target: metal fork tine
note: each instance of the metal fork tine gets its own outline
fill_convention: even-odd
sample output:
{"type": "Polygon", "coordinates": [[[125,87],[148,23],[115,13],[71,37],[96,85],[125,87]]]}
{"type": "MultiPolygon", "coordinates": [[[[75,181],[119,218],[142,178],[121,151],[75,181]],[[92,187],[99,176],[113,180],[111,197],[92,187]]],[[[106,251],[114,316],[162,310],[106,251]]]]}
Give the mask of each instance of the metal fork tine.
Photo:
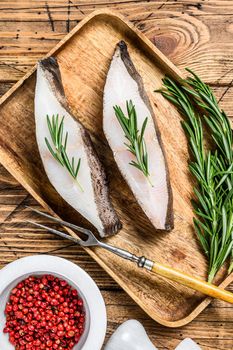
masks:
{"type": "Polygon", "coordinates": [[[78,226],[70,223],[66,221],[56,218],[46,213],[40,211],[36,209],[32,208],[28,206],[24,206],[26,207],[42,216],[43,216],[52,220],[53,221],[58,223],[62,225],[76,230],[89,236],[91,232],[91,234],[93,233],[89,230],[78,226]]]}
{"type": "Polygon", "coordinates": [[[82,245],[82,242],[84,242],[80,239],[75,238],[69,235],[64,233],[64,232],[53,229],[49,227],[35,222],[29,221],[27,221],[27,222],[32,224],[36,226],[47,230],[48,231],[61,237],[72,241],[76,243],[77,244],[82,245]]]}

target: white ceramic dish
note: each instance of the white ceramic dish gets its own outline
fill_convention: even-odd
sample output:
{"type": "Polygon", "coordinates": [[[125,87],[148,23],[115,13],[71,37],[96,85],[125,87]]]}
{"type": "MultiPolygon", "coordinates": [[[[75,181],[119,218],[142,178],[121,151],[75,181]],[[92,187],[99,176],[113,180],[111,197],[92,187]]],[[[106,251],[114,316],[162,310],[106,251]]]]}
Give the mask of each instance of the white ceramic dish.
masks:
{"type": "Polygon", "coordinates": [[[81,338],[79,343],[74,348],[74,350],[100,350],[104,341],[106,332],[107,320],[105,303],[97,286],[88,274],[78,266],[62,258],[46,255],[36,255],[17,260],[9,264],[0,271],[0,350],[14,350],[15,348],[9,343],[7,334],[3,334],[3,330],[5,322],[5,317],[4,313],[5,305],[8,299],[10,292],[18,282],[26,278],[30,275],[52,274],[64,279],[71,285],[78,290],[83,298],[86,314],[86,324],[85,331],[81,338]]]}

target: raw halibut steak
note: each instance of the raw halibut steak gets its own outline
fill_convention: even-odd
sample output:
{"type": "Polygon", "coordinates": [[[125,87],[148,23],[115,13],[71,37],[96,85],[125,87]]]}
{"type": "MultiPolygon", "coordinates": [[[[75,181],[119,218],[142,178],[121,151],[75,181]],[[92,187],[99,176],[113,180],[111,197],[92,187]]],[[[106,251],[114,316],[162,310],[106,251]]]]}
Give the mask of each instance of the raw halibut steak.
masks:
{"type": "Polygon", "coordinates": [[[113,153],[116,162],[123,176],[127,182],[139,204],[156,229],[163,230],[171,230],[173,227],[173,206],[172,193],[167,164],[159,131],[156,122],[154,113],[143,85],[142,79],[135,67],[129,55],[125,42],[121,41],[117,46],[108,71],[104,92],[103,111],[103,122],[104,132],[113,153]],[[140,131],[147,116],[147,124],[144,133],[144,139],[146,147],[148,159],[149,176],[147,178],[142,171],[129,163],[135,162],[136,158],[127,148],[128,141],[125,136],[125,133],[115,113],[114,107],[120,108],[126,117],[128,112],[125,104],[130,101],[134,104],[137,115],[137,126],[140,131]]]}
{"type": "Polygon", "coordinates": [[[101,163],[93,147],[89,134],[82,125],[72,116],[67,104],[61,79],[59,68],[56,59],[50,57],[39,62],[37,69],[37,76],[35,96],[35,110],[36,136],[39,150],[46,173],[51,183],[64,200],[94,225],[102,237],[117,233],[122,226],[110,201],[109,196],[105,172],[101,163]],[[67,134],[66,153],[71,165],[72,165],[72,156],[75,168],[80,158],[80,166],[78,172],[77,178],[73,177],[64,165],[55,159],[45,140],[50,144],[52,151],[56,150],[48,125],[48,117],[53,126],[52,121],[58,121],[58,127],[63,123],[63,143],[65,143],[65,137],[67,134]]]}

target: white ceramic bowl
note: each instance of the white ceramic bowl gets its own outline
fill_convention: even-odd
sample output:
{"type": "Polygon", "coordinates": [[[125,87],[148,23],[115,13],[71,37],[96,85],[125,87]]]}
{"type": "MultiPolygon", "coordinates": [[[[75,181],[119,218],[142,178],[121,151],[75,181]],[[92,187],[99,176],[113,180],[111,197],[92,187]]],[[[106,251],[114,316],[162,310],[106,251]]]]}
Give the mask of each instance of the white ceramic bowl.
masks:
{"type": "Polygon", "coordinates": [[[106,332],[107,320],[105,303],[99,290],[96,284],[86,272],[78,266],[62,258],[46,255],[36,255],[17,260],[9,264],[0,271],[0,350],[14,350],[15,348],[9,343],[8,334],[3,334],[3,330],[5,323],[5,318],[4,311],[6,303],[9,297],[10,291],[22,280],[26,278],[30,275],[52,274],[65,280],[73,287],[78,290],[84,301],[84,305],[86,313],[86,323],[85,330],[79,342],[74,348],[74,350],[100,350],[104,341],[106,332]]]}

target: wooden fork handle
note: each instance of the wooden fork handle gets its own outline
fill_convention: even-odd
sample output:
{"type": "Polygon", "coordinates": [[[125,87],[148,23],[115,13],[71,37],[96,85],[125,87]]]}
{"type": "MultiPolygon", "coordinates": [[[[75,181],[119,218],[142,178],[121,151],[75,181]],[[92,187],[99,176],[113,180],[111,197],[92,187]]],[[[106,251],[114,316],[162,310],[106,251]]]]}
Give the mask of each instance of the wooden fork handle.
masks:
{"type": "Polygon", "coordinates": [[[190,288],[200,292],[214,298],[220,299],[233,304],[233,293],[227,291],[210,283],[206,282],[202,280],[172,268],[158,263],[153,262],[152,266],[151,271],[159,275],[167,278],[171,280],[179,283],[190,288]]]}

